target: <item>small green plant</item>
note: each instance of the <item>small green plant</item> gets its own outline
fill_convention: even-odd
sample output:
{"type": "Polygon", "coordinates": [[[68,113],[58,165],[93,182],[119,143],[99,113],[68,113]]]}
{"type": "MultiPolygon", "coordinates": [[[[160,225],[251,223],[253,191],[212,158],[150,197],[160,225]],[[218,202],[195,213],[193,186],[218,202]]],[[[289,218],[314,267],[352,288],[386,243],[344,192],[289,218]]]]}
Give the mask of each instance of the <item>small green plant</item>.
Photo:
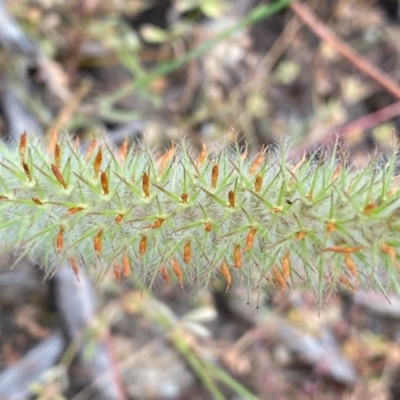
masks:
{"type": "Polygon", "coordinates": [[[307,286],[319,298],[340,284],[352,289],[360,286],[399,291],[400,204],[398,179],[394,175],[394,155],[385,163],[374,158],[365,168],[358,170],[346,165],[345,156],[335,148],[331,156],[319,153],[294,165],[287,161],[288,150],[283,147],[266,149],[253,157],[246,154],[246,149],[222,149],[218,155],[209,155],[204,144],[200,152],[193,151],[185,141],[157,157],[143,146],[129,151],[125,142],[120,149],[114,149],[104,140],[93,140],[85,151],[66,136],[59,141],[53,136],[47,144],[40,140],[23,134],[17,147],[11,150],[3,142],[0,147],[0,252],[13,251],[41,263],[50,275],[66,260],[75,271],[78,264],[92,277],[99,282],[112,267],[116,278],[131,276],[136,282],[151,286],[158,275],[167,283],[173,277],[182,286],[192,284],[201,289],[207,287],[217,275],[226,281],[226,290],[235,283],[260,292],[266,287],[277,285],[283,290],[292,286],[307,286]]]}

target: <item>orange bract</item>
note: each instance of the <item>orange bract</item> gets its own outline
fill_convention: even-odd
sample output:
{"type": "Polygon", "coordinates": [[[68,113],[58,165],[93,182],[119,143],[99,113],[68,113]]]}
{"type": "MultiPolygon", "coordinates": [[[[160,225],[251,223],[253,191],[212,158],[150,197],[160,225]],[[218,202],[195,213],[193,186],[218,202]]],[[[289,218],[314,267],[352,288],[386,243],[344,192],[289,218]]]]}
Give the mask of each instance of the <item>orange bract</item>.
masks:
{"type": "Polygon", "coordinates": [[[254,187],[256,193],[259,193],[261,191],[262,183],[263,180],[261,175],[257,175],[255,180],[254,187]]]}
{"type": "Polygon", "coordinates": [[[286,251],[282,259],[282,276],[286,283],[290,275],[291,266],[290,265],[290,255],[289,251],[286,251]]]}
{"type": "Polygon", "coordinates": [[[345,265],[351,274],[355,277],[356,277],[358,272],[357,269],[357,268],[349,253],[345,253],[344,256],[344,261],[345,265]]]}
{"type": "Polygon", "coordinates": [[[119,224],[124,216],[124,214],[118,214],[115,218],[114,222],[115,224],[119,224]]]}
{"type": "Polygon", "coordinates": [[[103,190],[103,194],[105,195],[109,194],[108,183],[108,181],[107,176],[105,172],[101,172],[100,181],[101,179],[101,185],[103,190]]]}
{"type": "Polygon", "coordinates": [[[328,247],[323,249],[322,252],[327,252],[329,251],[343,253],[350,253],[357,252],[365,248],[364,246],[349,247],[337,246],[331,246],[333,247],[328,247]]]}
{"type": "Polygon", "coordinates": [[[52,154],[53,150],[54,151],[57,140],[58,134],[57,130],[53,130],[50,136],[49,141],[47,147],[47,153],[52,154]]]}
{"type": "Polygon", "coordinates": [[[240,249],[240,245],[239,244],[235,244],[234,247],[233,255],[234,261],[234,267],[236,268],[240,268],[242,264],[241,253],[240,249]]]}
{"type": "Polygon", "coordinates": [[[219,169],[217,164],[214,164],[212,170],[211,182],[211,186],[212,188],[216,188],[219,173],[219,169]]]}
{"type": "Polygon", "coordinates": [[[274,266],[272,270],[273,276],[275,280],[283,291],[286,289],[286,281],[277,267],[274,266]]]}
{"type": "Polygon", "coordinates": [[[148,176],[145,171],[142,178],[142,189],[145,197],[149,197],[150,196],[149,189],[149,176],[148,176]]]}
{"type": "Polygon", "coordinates": [[[246,241],[244,249],[244,251],[248,251],[253,245],[254,239],[255,233],[256,235],[257,230],[255,227],[251,227],[249,233],[247,234],[246,241]]]}
{"type": "Polygon", "coordinates": [[[41,200],[36,197],[32,197],[32,201],[36,204],[38,205],[42,205],[44,204],[41,200]]]}
{"type": "Polygon", "coordinates": [[[101,147],[99,147],[98,152],[94,161],[93,167],[95,176],[97,177],[99,172],[102,160],[102,152],[101,147]]]}
{"type": "Polygon", "coordinates": [[[157,218],[155,222],[150,226],[149,227],[153,229],[156,229],[160,227],[165,220],[166,219],[159,217],[161,218],[157,218]]]}
{"type": "Polygon", "coordinates": [[[25,162],[25,155],[26,145],[27,135],[25,131],[24,131],[22,135],[20,136],[19,149],[19,156],[22,164],[23,163],[25,162]]]}
{"type": "Polygon", "coordinates": [[[263,153],[261,152],[253,162],[249,168],[249,173],[250,175],[254,175],[256,172],[259,166],[262,162],[264,157],[263,153]]]}
{"type": "Polygon", "coordinates": [[[54,175],[58,182],[61,184],[64,189],[67,189],[67,185],[60,172],[58,167],[56,165],[52,164],[51,163],[51,168],[54,175]]]}
{"type": "Polygon", "coordinates": [[[228,192],[229,206],[232,208],[236,207],[235,206],[235,194],[232,190],[228,192]]]}
{"type": "Polygon", "coordinates": [[[129,275],[130,271],[130,267],[129,260],[128,252],[126,251],[125,250],[122,260],[122,267],[124,278],[127,279],[129,275]]]}
{"type": "Polygon", "coordinates": [[[25,173],[28,178],[29,181],[31,181],[32,177],[31,179],[31,175],[28,165],[24,162],[22,162],[22,165],[25,173]]]}
{"type": "Polygon", "coordinates": [[[210,221],[208,221],[204,223],[204,228],[206,232],[210,232],[212,230],[212,226],[210,221]]]}
{"type": "Polygon", "coordinates": [[[69,216],[74,214],[78,212],[83,210],[85,208],[81,207],[73,207],[69,209],[68,209],[66,213],[66,216],[69,216]]]}
{"type": "Polygon", "coordinates": [[[298,240],[302,240],[307,234],[307,232],[303,230],[301,230],[295,233],[297,234],[295,236],[297,241],[298,240]]]}
{"type": "Polygon", "coordinates": [[[170,280],[169,274],[167,268],[163,265],[162,264],[159,271],[162,278],[166,284],[169,284],[170,280]]]}
{"type": "Polygon", "coordinates": [[[377,206],[373,203],[370,203],[366,205],[363,209],[363,214],[365,215],[369,215],[376,207],[377,206]]]}
{"type": "Polygon", "coordinates": [[[60,147],[58,143],[56,143],[55,146],[54,159],[55,165],[60,166],[60,147]]]}
{"type": "Polygon", "coordinates": [[[57,252],[60,252],[62,250],[63,246],[63,239],[64,227],[61,225],[59,229],[59,231],[56,238],[56,248],[57,252]]]}
{"type": "Polygon", "coordinates": [[[125,137],[124,141],[121,146],[118,152],[118,156],[120,160],[122,163],[125,162],[126,156],[127,156],[128,148],[128,141],[127,137],[125,137]]]}
{"type": "Polygon", "coordinates": [[[222,276],[223,276],[227,283],[226,289],[226,293],[228,291],[231,284],[232,279],[231,276],[229,269],[224,260],[223,260],[220,267],[219,271],[222,276]]]}
{"type": "Polygon", "coordinates": [[[75,275],[78,282],[80,282],[78,271],[78,268],[76,260],[74,257],[71,257],[69,260],[71,268],[73,271],[75,275]]]}
{"type": "Polygon", "coordinates": [[[172,258],[170,262],[173,271],[176,276],[181,287],[182,289],[183,287],[183,274],[181,269],[179,266],[179,265],[175,259],[176,258],[172,258]]]}
{"type": "Polygon", "coordinates": [[[207,155],[207,153],[206,146],[204,142],[202,142],[202,149],[197,158],[196,162],[196,166],[198,166],[198,167],[202,165],[207,155]]]}
{"type": "Polygon", "coordinates": [[[332,221],[328,221],[326,224],[326,234],[328,234],[334,231],[335,231],[336,227],[336,223],[332,221]]]}
{"type": "Polygon", "coordinates": [[[396,262],[395,260],[396,254],[394,248],[387,244],[386,243],[382,243],[380,246],[380,248],[385,254],[389,255],[390,258],[393,264],[397,263],[396,262]]]}
{"type": "Polygon", "coordinates": [[[103,229],[100,229],[94,239],[93,246],[94,244],[94,248],[96,255],[96,256],[100,256],[99,255],[101,251],[101,240],[103,232],[103,229]]]}
{"type": "Polygon", "coordinates": [[[139,254],[141,258],[145,253],[146,251],[147,240],[147,237],[143,235],[140,241],[139,246],[139,254]]]}
{"type": "Polygon", "coordinates": [[[117,263],[114,263],[113,268],[114,276],[116,281],[119,282],[121,277],[121,272],[120,268],[117,263]]]}
{"type": "Polygon", "coordinates": [[[97,143],[95,138],[93,138],[87,149],[85,156],[85,163],[89,159],[97,143]]]}
{"type": "Polygon", "coordinates": [[[189,240],[187,240],[184,247],[183,254],[183,259],[186,264],[188,264],[190,262],[191,254],[191,241],[189,240]]]}
{"type": "Polygon", "coordinates": [[[159,166],[160,170],[158,171],[162,172],[165,168],[170,160],[174,154],[175,152],[175,148],[173,144],[172,147],[165,152],[160,158],[158,161],[159,166]]]}

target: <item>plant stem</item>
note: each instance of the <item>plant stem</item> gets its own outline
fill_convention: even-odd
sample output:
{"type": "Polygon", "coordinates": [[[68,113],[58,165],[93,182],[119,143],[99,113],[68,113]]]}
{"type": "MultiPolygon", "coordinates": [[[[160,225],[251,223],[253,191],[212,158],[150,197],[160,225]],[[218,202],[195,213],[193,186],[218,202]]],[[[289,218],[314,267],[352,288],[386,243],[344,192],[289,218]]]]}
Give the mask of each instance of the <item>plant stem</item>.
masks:
{"type": "Polygon", "coordinates": [[[137,90],[147,86],[155,79],[168,74],[183,66],[208,51],[240,30],[263,20],[278,12],[289,5],[292,0],[280,0],[268,5],[260,5],[255,8],[244,18],[232,26],[222,31],[213,38],[202,43],[179,58],[171,61],[162,63],[149,73],[118,90],[100,102],[100,107],[106,107],[125,97],[134,90],[137,90]]]}
{"type": "Polygon", "coordinates": [[[184,358],[208,390],[215,400],[226,400],[225,396],[222,394],[211,378],[207,371],[207,369],[203,362],[198,358],[194,355],[192,351],[186,342],[182,337],[182,333],[175,331],[170,336],[171,342],[172,340],[174,346],[180,353],[184,358]]]}
{"type": "Polygon", "coordinates": [[[395,98],[400,100],[400,85],[377,67],[355,52],[352,48],[337,37],[323,22],[319,20],[306,4],[293,1],[289,6],[294,13],[319,37],[331,46],[332,48],[349,61],[358,69],[377,83],[395,98]]]}

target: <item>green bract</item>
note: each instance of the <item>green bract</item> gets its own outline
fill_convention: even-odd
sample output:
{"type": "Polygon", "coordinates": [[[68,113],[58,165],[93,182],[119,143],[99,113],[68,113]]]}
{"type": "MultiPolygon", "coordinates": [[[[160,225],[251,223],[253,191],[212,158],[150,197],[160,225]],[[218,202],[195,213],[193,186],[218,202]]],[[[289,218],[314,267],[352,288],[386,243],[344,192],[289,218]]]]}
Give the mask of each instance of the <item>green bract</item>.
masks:
{"type": "Polygon", "coordinates": [[[283,288],[306,285],[319,298],[338,284],[353,288],[360,286],[400,291],[398,273],[398,252],[400,245],[400,205],[398,181],[393,177],[394,157],[384,164],[372,160],[366,168],[359,170],[345,166],[345,161],[334,153],[328,157],[314,156],[295,165],[288,163],[286,149],[268,150],[252,157],[246,156],[235,149],[224,148],[218,155],[208,155],[205,146],[200,153],[188,150],[186,142],[157,157],[143,147],[129,151],[111,149],[106,141],[94,142],[84,152],[65,136],[57,143],[44,144],[41,140],[23,135],[17,148],[9,150],[5,144],[0,144],[0,252],[14,251],[40,262],[50,274],[66,260],[74,267],[78,263],[93,279],[100,280],[111,267],[117,276],[122,272],[141,284],[151,284],[159,274],[166,281],[175,276],[181,285],[193,284],[200,289],[208,286],[215,276],[222,277],[228,285],[245,285],[250,289],[260,290],[266,286],[277,285],[283,288]]]}

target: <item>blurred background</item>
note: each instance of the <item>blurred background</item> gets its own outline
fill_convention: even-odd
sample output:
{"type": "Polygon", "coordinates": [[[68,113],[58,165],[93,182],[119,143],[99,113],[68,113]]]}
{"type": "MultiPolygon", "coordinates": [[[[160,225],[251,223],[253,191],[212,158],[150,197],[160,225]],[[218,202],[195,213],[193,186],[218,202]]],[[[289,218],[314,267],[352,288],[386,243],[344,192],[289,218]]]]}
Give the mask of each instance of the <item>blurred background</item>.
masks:
{"type": "MultiPolygon", "coordinates": [[[[400,117],[400,3],[395,0],[286,1],[230,0],[0,0],[0,134],[12,146],[24,130],[45,136],[54,132],[79,138],[83,142],[105,135],[117,145],[127,138],[131,147],[143,141],[158,154],[185,137],[199,150],[203,140],[211,152],[237,141],[255,155],[263,146],[277,142],[290,142],[293,161],[322,145],[329,148],[337,139],[344,144],[352,164],[361,168],[375,151],[387,155],[398,142],[400,117]]],[[[14,269],[12,255],[4,255],[0,261],[0,400],[19,399],[161,399],[354,399],[396,400],[400,398],[400,298],[369,292],[345,292],[329,296],[321,306],[310,293],[290,290],[265,293],[257,309],[257,295],[235,286],[225,295],[223,282],[216,282],[210,290],[194,293],[158,281],[149,294],[132,281],[116,282],[112,275],[95,286],[80,272],[80,280],[64,265],[54,277],[45,280],[40,266],[20,259],[14,269]]]]}

